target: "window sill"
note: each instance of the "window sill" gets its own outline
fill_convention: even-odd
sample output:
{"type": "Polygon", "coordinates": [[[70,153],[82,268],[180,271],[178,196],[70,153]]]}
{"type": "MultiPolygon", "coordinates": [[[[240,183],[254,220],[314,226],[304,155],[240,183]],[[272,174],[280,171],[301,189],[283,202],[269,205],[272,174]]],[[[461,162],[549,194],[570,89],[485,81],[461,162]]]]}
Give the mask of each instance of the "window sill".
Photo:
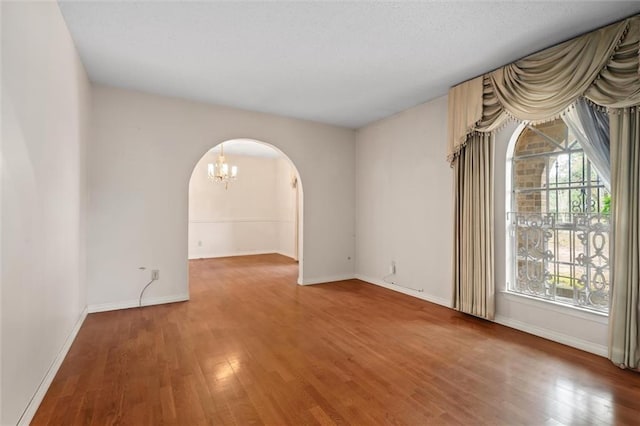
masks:
{"type": "Polygon", "coordinates": [[[600,312],[593,311],[578,307],[570,306],[552,301],[540,299],[522,294],[502,290],[498,293],[505,299],[517,303],[523,304],[550,311],[602,324],[608,324],[608,314],[600,312]]]}

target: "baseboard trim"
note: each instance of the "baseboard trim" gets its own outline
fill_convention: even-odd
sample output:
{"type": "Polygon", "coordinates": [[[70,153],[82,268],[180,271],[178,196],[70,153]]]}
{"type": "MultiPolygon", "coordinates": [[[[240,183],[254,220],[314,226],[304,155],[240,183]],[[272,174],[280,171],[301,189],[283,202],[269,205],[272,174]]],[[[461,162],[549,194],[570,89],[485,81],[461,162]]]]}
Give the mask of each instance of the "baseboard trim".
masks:
{"type": "Polygon", "coordinates": [[[311,285],[329,283],[331,282],[342,281],[356,278],[353,274],[343,274],[341,275],[329,276],[316,278],[306,279],[302,280],[298,279],[298,285],[311,285]]]}
{"type": "MultiPolygon", "coordinates": [[[[130,300],[89,305],[88,308],[88,313],[95,313],[126,309],[135,308],[139,307],[139,303],[138,298],[134,300],[130,300]]],[[[179,295],[175,295],[165,296],[147,299],[143,299],[142,307],[163,304],[188,301],[189,299],[189,294],[181,294],[179,295]]]]}
{"type": "Polygon", "coordinates": [[[540,337],[597,355],[604,357],[608,357],[608,350],[607,346],[594,343],[568,335],[547,329],[535,326],[503,316],[496,316],[494,321],[499,324],[531,334],[540,337]]]}
{"type": "Polygon", "coordinates": [[[283,251],[276,251],[275,254],[279,254],[283,256],[288,257],[292,259],[297,261],[296,257],[291,253],[287,253],[283,251]]]}
{"type": "Polygon", "coordinates": [[[29,402],[18,422],[18,426],[26,426],[30,424],[47,392],[50,386],[75,339],[88,313],[88,309],[85,307],[70,333],[67,337],[63,345],[48,370],[33,396],[29,402]]]}
{"type": "Polygon", "coordinates": [[[355,274],[355,278],[368,283],[389,289],[390,290],[395,291],[414,297],[433,303],[450,308],[451,308],[451,304],[450,300],[430,295],[418,290],[406,288],[401,286],[388,283],[383,280],[374,278],[360,274],[355,274]]]}
{"type": "Polygon", "coordinates": [[[278,254],[292,259],[297,261],[298,259],[295,258],[294,254],[282,251],[276,250],[269,251],[250,251],[238,252],[223,254],[207,255],[195,257],[189,256],[187,260],[192,260],[211,259],[229,257],[246,256],[259,255],[274,254],[278,254]]]}
{"type": "Polygon", "coordinates": [[[249,250],[250,251],[243,251],[223,253],[216,253],[214,254],[206,253],[202,255],[192,256],[188,256],[188,260],[208,259],[217,258],[229,257],[244,256],[254,255],[271,254],[280,253],[276,250],[257,250],[253,251],[249,250]]]}

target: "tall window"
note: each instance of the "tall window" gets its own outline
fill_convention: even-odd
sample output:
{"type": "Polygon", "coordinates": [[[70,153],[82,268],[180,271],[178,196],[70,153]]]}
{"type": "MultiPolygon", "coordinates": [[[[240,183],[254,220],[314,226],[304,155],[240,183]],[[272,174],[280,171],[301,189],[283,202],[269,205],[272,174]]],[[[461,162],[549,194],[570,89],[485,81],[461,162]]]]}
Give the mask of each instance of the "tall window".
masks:
{"type": "Polygon", "coordinates": [[[511,168],[512,172],[511,212],[508,213],[509,233],[511,241],[512,276],[509,282],[509,291],[568,305],[603,312],[608,312],[610,280],[609,259],[609,211],[610,195],[595,170],[578,143],[561,119],[540,125],[526,127],[518,137],[513,153],[511,168]]]}

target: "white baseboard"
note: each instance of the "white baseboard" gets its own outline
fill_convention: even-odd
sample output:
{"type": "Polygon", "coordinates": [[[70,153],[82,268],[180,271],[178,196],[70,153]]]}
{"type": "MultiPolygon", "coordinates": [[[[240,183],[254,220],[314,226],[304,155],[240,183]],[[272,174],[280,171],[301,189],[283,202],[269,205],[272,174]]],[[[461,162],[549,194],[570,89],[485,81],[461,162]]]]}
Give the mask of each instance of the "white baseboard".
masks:
{"type": "Polygon", "coordinates": [[[89,311],[85,308],[80,315],[69,335],[67,337],[62,347],[54,360],[23,413],[18,422],[18,426],[29,425],[37,411],[49,388],[79,331],[89,311]]]}
{"type": "Polygon", "coordinates": [[[383,280],[374,278],[360,274],[355,274],[355,278],[365,282],[386,288],[395,291],[414,297],[430,302],[450,308],[451,308],[451,301],[446,299],[424,293],[423,291],[407,288],[401,286],[388,283],[383,280]]]}
{"type": "Polygon", "coordinates": [[[218,258],[230,257],[243,256],[260,255],[269,254],[277,254],[285,256],[297,261],[293,253],[288,253],[283,251],[275,250],[271,250],[269,251],[249,251],[237,252],[221,254],[211,254],[196,256],[189,256],[187,260],[211,259],[218,258]]]}
{"type": "MultiPolygon", "coordinates": [[[[123,301],[89,305],[88,308],[88,313],[95,313],[139,307],[139,299],[129,300],[123,301]]],[[[147,299],[143,298],[142,307],[170,303],[188,301],[190,296],[187,294],[181,294],[179,295],[173,295],[147,299]]]]}
{"type": "Polygon", "coordinates": [[[276,250],[250,250],[248,251],[240,251],[220,253],[204,253],[196,255],[189,255],[187,259],[191,260],[206,259],[227,257],[244,256],[252,255],[273,254],[279,252],[276,250]]]}
{"type": "Polygon", "coordinates": [[[591,342],[558,332],[535,326],[516,320],[506,317],[500,316],[496,316],[495,321],[497,323],[512,328],[559,343],[601,356],[606,357],[608,356],[608,350],[607,346],[598,344],[591,342]]]}
{"type": "Polygon", "coordinates": [[[341,274],[343,275],[328,276],[316,278],[311,278],[302,280],[298,279],[298,285],[310,285],[327,283],[347,280],[355,278],[353,274],[341,274]]]}
{"type": "Polygon", "coordinates": [[[288,257],[292,259],[297,261],[298,260],[293,253],[289,253],[282,251],[276,251],[273,253],[278,254],[279,254],[283,256],[288,257]]]}

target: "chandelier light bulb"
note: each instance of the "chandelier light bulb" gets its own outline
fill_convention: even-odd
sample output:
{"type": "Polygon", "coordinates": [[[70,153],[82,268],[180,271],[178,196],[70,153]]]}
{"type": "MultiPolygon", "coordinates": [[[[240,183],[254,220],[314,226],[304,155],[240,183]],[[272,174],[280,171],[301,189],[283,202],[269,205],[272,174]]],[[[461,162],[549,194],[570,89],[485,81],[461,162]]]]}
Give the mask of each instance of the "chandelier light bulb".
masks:
{"type": "Polygon", "coordinates": [[[208,178],[216,182],[224,183],[226,189],[228,189],[228,185],[230,181],[236,180],[238,173],[238,167],[234,165],[230,166],[226,161],[224,154],[224,147],[221,143],[221,149],[220,153],[217,158],[215,164],[211,163],[207,164],[207,172],[208,178]]]}

